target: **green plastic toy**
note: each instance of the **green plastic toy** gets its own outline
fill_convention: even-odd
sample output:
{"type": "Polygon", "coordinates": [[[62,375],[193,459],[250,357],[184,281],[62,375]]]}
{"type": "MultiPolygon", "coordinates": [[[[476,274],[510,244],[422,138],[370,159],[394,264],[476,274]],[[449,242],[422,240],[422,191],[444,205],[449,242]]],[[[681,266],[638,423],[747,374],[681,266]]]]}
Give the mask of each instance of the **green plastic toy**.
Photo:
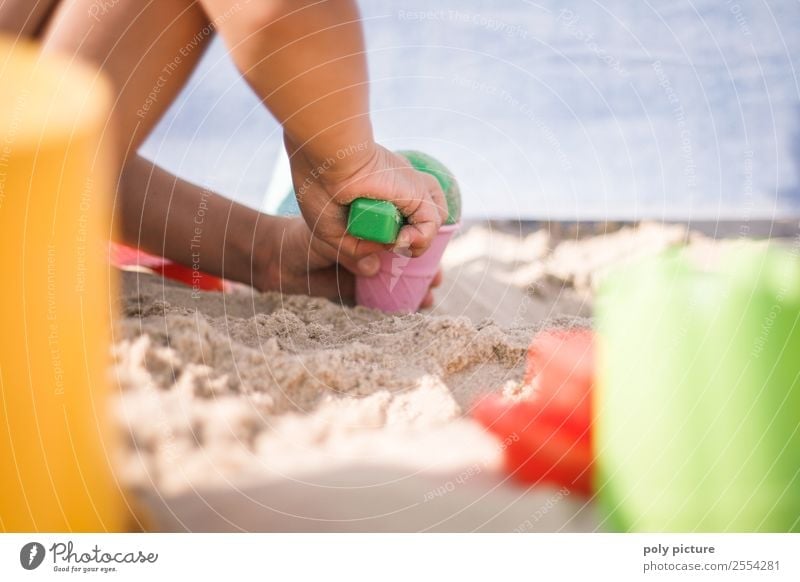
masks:
{"type": "MultiPolygon", "coordinates": [[[[395,205],[389,202],[373,200],[368,198],[360,198],[351,203],[348,220],[348,232],[355,237],[385,244],[390,244],[394,242],[403,223],[403,218],[395,205]]],[[[419,151],[409,150],[396,152],[404,156],[415,169],[433,175],[438,181],[444,192],[448,206],[448,215],[445,225],[455,225],[461,218],[461,196],[458,184],[450,171],[434,157],[419,151]]]]}
{"type": "Polygon", "coordinates": [[[680,253],[671,253],[642,263],[610,276],[602,287],[597,303],[598,333],[598,380],[595,398],[595,487],[607,526],[620,531],[705,531],[709,532],[800,531],[800,256],[774,247],[736,252],[711,272],[700,269],[680,253]]]}
{"type": "Polygon", "coordinates": [[[388,201],[359,198],[350,205],[347,230],[352,236],[362,239],[387,244],[395,243],[400,229],[403,223],[403,217],[395,205],[388,201]]]}

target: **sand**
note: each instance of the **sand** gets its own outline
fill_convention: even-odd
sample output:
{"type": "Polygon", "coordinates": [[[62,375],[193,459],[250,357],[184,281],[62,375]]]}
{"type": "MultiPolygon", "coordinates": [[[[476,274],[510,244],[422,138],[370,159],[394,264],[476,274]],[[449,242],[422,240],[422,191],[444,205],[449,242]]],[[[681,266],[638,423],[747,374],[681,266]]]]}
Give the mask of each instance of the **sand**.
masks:
{"type": "MultiPolygon", "coordinates": [[[[591,326],[593,291],[611,267],[674,245],[711,243],[679,226],[645,225],[573,240],[567,234],[540,230],[528,233],[479,224],[453,240],[443,261],[446,277],[432,312],[399,317],[361,308],[342,307],[322,299],[238,290],[231,294],[200,293],[143,273],[124,273],[120,308],[124,316],[115,327],[113,378],[119,390],[114,407],[126,440],[119,464],[122,483],[134,491],[167,499],[208,491],[241,491],[271,483],[308,483],[318,475],[348,474],[348,467],[381,469],[400,476],[458,474],[476,466],[475,475],[501,477],[502,445],[470,418],[470,409],[483,394],[500,393],[510,400],[536,397],[534,387],[522,384],[526,348],[537,329],[549,326],[591,326]]],[[[201,520],[200,527],[218,528],[201,520]]]]}
{"type": "Polygon", "coordinates": [[[355,460],[420,467],[442,460],[428,447],[420,447],[414,440],[433,431],[442,431],[466,446],[447,452],[446,462],[456,467],[490,455],[494,446],[472,422],[460,420],[476,396],[518,382],[530,333],[523,330],[503,330],[490,323],[475,325],[465,317],[431,317],[424,315],[389,317],[362,308],[346,309],[323,300],[273,294],[230,297],[204,294],[194,301],[191,290],[163,285],[160,281],[126,275],[125,318],[119,325],[115,372],[122,392],[118,408],[129,438],[129,449],[141,462],[126,461],[128,479],[140,487],[152,482],[167,494],[223,480],[272,475],[293,475],[355,460]]]}

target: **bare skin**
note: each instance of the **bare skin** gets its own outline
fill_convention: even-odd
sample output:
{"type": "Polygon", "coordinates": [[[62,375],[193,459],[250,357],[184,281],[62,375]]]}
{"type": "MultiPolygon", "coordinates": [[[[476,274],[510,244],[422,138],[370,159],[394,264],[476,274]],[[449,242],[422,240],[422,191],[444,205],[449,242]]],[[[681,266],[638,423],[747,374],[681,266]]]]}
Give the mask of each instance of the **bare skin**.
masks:
{"type": "MultiPolygon", "coordinates": [[[[196,236],[194,218],[201,199],[207,207],[201,230],[200,268],[206,272],[250,284],[259,289],[312,294],[350,301],[353,295],[353,274],[373,275],[379,266],[374,254],[385,247],[355,239],[345,233],[346,205],[362,194],[394,201],[409,220],[398,241],[398,249],[417,256],[427,248],[446,215],[446,205],[439,185],[431,176],[414,171],[403,159],[375,144],[368,112],[368,84],[363,40],[355,1],[248,0],[0,0],[0,30],[41,41],[45,50],[71,55],[95,64],[109,76],[116,91],[112,115],[119,137],[123,167],[116,205],[120,217],[121,241],[184,264],[191,264],[191,239],[196,236]],[[137,156],[136,151],[184,85],[209,42],[212,29],[221,35],[243,76],[282,125],[299,202],[304,220],[264,215],[180,179],[137,156]]],[[[423,306],[433,303],[430,293],[423,306]]]]}

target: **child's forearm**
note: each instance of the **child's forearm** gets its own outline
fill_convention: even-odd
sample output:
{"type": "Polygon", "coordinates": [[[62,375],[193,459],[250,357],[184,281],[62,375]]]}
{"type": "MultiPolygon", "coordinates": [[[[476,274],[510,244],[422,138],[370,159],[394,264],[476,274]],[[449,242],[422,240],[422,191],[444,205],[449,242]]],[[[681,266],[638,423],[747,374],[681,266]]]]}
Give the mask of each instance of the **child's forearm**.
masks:
{"type": "Polygon", "coordinates": [[[253,1],[232,12],[229,0],[203,0],[206,8],[228,46],[236,63],[252,87],[283,126],[287,136],[294,146],[302,148],[304,155],[324,166],[325,170],[337,172],[360,166],[374,151],[373,133],[369,116],[368,80],[364,41],[357,7],[353,0],[318,0],[313,2],[294,0],[253,1]]]}
{"type": "Polygon", "coordinates": [[[202,271],[262,288],[266,288],[272,241],[266,237],[273,237],[280,226],[278,218],[265,215],[181,179],[139,157],[128,162],[122,177],[118,204],[121,218],[120,231],[122,242],[202,271]]]}

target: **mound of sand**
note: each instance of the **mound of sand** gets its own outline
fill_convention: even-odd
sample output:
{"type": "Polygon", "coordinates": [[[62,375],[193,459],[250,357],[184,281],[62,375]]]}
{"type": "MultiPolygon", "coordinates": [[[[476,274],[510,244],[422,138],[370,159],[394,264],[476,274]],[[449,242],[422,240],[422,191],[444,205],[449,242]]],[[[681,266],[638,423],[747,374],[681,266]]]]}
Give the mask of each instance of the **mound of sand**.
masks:
{"type": "Polygon", "coordinates": [[[474,424],[460,419],[480,393],[504,390],[513,395],[521,378],[531,329],[504,330],[488,322],[475,325],[467,317],[435,317],[419,314],[396,318],[361,308],[345,308],[321,299],[298,296],[194,294],[189,289],[169,284],[149,275],[124,274],[123,319],[118,325],[114,372],[122,392],[118,402],[119,416],[125,425],[130,455],[124,464],[126,481],[139,486],[154,485],[167,492],[243,477],[289,475],[355,460],[438,470],[493,458],[495,446],[474,424]],[[463,444],[444,455],[418,441],[423,437],[463,444]]]}
{"type": "Polygon", "coordinates": [[[546,231],[523,233],[481,226],[474,227],[453,241],[443,261],[446,278],[432,313],[395,317],[362,308],[342,307],[321,299],[239,291],[232,294],[194,293],[189,289],[143,273],[124,273],[121,303],[122,318],[116,327],[113,376],[120,389],[115,408],[126,438],[120,473],[126,486],[166,496],[216,487],[236,487],[273,480],[302,480],[305,476],[351,465],[389,467],[409,473],[444,473],[475,466],[490,472],[499,467],[502,447],[469,418],[470,408],[482,394],[501,392],[509,398],[533,398],[532,387],[521,385],[526,349],[536,330],[545,326],[588,326],[594,287],[609,267],[643,254],[686,243],[690,238],[684,228],[646,225],[588,238],[562,241],[546,231]]]}

